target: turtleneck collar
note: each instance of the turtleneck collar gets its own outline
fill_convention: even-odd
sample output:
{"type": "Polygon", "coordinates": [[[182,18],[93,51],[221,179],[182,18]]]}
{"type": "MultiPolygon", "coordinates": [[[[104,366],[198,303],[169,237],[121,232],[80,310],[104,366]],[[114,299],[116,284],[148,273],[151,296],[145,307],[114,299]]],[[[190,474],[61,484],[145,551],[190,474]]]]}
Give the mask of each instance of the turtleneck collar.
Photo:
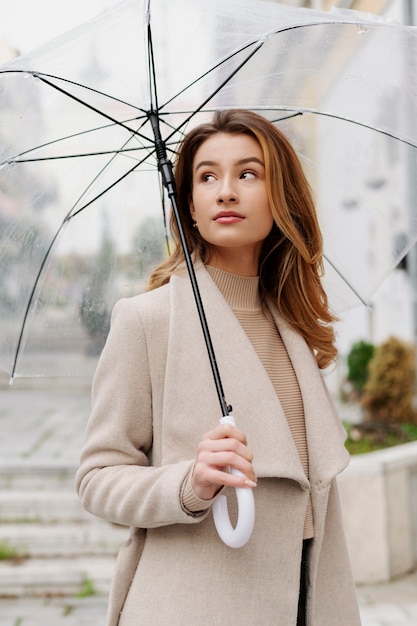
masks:
{"type": "Polygon", "coordinates": [[[243,276],[227,272],[211,266],[205,266],[216,285],[232,309],[247,310],[257,310],[262,309],[262,302],[259,290],[259,277],[251,277],[243,276]]]}

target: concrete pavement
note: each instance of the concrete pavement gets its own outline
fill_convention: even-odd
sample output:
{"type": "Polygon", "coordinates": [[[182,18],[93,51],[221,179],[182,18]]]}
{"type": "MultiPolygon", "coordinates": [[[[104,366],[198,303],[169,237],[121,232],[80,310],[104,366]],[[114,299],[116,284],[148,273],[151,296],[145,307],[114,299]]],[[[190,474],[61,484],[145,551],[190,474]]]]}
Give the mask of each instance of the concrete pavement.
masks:
{"type": "Polygon", "coordinates": [[[44,599],[36,598],[12,599],[0,599],[0,626],[104,626],[106,614],[106,598],[101,595],[89,598],[48,598],[44,599]]]}
{"type": "MultiPolygon", "coordinates": [[[[31,381],[17,380],[11,389],[5,377],[0,379],[0,475],[10,477],[9,494],[13,491],[14,479],[17,490],[22,488],[19,484],[19,474],[38,476],[63,472],[72,477],[77,465],[89,409],[89,383],[70,379],[64,383],[60,381],[31,381]]],[[[34,597],[0,598],[0,626],[104,626],[106,603],[106,589],[99,589],[99,594],[76,597],[74,593],[52,598],[34,597]]],[[[357,588],[363,626],[417,626],[417,573],[415,572],[399,580],[388,584],[362,586],[357,588]]]]}

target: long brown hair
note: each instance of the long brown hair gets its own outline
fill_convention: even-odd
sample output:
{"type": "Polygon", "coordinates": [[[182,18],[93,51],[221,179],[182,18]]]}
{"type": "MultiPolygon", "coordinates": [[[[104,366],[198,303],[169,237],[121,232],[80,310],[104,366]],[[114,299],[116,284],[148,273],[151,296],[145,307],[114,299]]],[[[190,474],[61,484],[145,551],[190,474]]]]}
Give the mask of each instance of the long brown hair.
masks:
{"type": "MultiPolygon", "coordinates": [[[[216,133],[245,134],[254,137],[259,143],[264,155],[267,192],[274,222],[271,232],[264,241],[259,262],[260,287],[263,297],[272,298],[286,321],[304,337],[308,345],[313,349],[320,369],[326,367],[336,358],[335,336],[332,324],[336,319],[329,310],[327,297],[321,282],[323,271],[323,243],[310,188],[297,155],[288,140],[273,124],[261,116],[247,110],[226,110],[215,113],[211,122],[200,125],[189,132],[182,142],[175,165],[175,174],[178,208],[190,252],[204,263],[209,259],[209,246],[193,226],[189,205],[192,189],[192,173],[195,154],[203,142],[216,133]]],[[[148,288],[153,289],[169,282],[171,276],[185,262],[174,215],[171,215],[171,229],[176,248],[169,258],[158,266],[150,276],[148,288]]]]}

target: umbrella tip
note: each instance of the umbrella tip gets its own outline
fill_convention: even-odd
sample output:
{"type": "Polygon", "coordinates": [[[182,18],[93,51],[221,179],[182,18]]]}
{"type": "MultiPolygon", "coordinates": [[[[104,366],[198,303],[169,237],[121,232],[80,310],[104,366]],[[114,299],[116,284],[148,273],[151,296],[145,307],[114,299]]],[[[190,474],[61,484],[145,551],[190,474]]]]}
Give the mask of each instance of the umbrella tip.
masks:
{"type": "Polygon", "coordinates": [[[12,375],[9,380],[9,386],[12,386],[14,382],[14,376],[12,375]]]}

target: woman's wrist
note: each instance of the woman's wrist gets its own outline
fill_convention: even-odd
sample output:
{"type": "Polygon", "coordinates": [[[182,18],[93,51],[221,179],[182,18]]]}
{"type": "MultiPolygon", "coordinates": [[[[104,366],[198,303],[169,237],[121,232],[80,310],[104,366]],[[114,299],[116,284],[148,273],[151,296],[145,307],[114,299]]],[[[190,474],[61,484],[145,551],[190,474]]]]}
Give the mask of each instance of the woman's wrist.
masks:
{"type": "Polygon", "coordinates": [[[181,503],[183,508],[190,513],[204,512],[208,510],[211,506],[215,497],[221,489],[216,492],[212,497],[204,498],[200,497],[200,493],[196,491],[193,485],[192,476],[192,467],[183,483],[181,491],[181,503]]]}

